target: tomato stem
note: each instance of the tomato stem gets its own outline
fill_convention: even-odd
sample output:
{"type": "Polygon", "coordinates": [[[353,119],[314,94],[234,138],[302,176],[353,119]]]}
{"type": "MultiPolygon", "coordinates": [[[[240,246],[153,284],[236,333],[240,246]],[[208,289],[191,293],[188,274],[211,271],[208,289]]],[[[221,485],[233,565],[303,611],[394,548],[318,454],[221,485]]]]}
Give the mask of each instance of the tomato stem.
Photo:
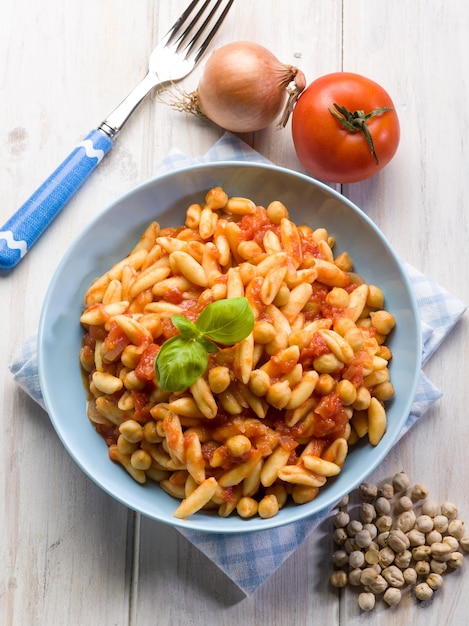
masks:
{"type": "Polygon", "coordinates": [[[371,118],[394,109],[387,107],[383,107],[375,109],[367,114],[362,110],[358,110],[352,113],[344,106],[340,106],[334,102],[335,111],[331,107],[329,110],[343,126],[348,132],[363,132],[372,154],[377,164],[380,162],[376,153],[372,136],[368,128],[367,123],[371,118]]]}

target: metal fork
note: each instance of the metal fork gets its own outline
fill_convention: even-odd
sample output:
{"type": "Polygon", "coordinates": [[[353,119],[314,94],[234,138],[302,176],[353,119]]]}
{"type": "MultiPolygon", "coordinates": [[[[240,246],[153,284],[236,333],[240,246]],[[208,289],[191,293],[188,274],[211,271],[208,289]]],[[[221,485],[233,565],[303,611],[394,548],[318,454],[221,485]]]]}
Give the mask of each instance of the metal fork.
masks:
{"type": "Polygon", "coordinates": [[[151,53],[147,74],[107,118],[84,138],[49,177],[0,229],[0,269],[8,270],[16,266],[113,146],[113,141],[133,112],[151,90],[182,79],[192,71],[199,61],[223,22],[234,0],[192,0],[186,9],[151,53]]]}

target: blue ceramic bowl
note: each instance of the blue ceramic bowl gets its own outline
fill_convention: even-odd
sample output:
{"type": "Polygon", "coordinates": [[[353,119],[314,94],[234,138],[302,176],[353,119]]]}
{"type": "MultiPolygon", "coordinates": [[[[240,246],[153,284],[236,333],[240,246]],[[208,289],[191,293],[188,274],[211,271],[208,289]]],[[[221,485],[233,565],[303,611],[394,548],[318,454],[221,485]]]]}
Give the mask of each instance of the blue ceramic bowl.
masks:
{"type": "Polygon", "coordinates": [[[51,421],[63,444],[80,468],[106,492],[128,507],[158,521],[185,528],[211,532],[248,532],[280,526],[315,514],[333,505],[365,479],[382,460],[395,442],[408,416],[417,386],[421,360],[421,335],[417,304],[404,268],[381,232],[363,212],[347,199],[327,186],[308,177],[279,167],[254,163],[223,162],[215,164],[192,166],[148,181],[122,197],[89,224],[73,243],[54,274],[43,305],[38,336],[39,375],[45,402],[51,421]],[[390,368],[396,396],[387,408],[388,428],[380,444],[374,447],[364,442],[351,449],[340,475],[329,481],[313,502],[302,505],[289,505],[272,518],[243,520],[235,514],[223,519],[214,512],[201,512],[182,522],[172,516],[178,503],[155,484],[139,485],[118,465],[109,460],[106,444],[96,432],[86,416],[86,392],[83,385],[78,358],[82,334],[79,322],[84,294],[94,278],[102,274],[130,251],[149,222],[156,219],[162,226],[176,226],[183,223],[187,205],[203,197],[208,189],[220,185],[230,195],[245,196],[264,206],[273,200],[283,201],[295,223],[306,223],[313,227],[325,227],[336,240],[335,254],[348,250],[356,270],[367,282],[379,285],[385,293],[386,307],[396,318],[397,324],[389,343],[394,356],[390,368]]]}

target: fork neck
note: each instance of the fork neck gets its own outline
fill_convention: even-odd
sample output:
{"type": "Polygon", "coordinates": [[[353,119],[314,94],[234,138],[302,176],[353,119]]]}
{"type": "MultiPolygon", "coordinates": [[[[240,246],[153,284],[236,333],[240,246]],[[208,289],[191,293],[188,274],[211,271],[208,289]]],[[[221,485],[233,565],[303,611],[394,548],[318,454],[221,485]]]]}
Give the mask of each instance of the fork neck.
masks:
{"type": "Polygon", "coordinates": [[[149,71],[146,75],[127,96],[109,115],[100,125],[98,129],[103,132],[111,139],[115,139],[124,125],[138,106],[146,96],[159,81],[155,73],[149,71]]]}

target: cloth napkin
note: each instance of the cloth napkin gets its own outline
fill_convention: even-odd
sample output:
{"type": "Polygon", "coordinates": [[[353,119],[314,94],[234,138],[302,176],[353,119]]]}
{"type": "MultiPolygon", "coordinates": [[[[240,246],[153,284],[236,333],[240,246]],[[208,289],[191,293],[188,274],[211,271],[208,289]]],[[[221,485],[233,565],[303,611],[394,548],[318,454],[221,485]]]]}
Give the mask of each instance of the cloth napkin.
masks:
{"type": "MultiPolygon", "coordinates": [[[[274,529],[243,534],[215,534],[177,529],[181,534],[220,568],[247,596],[251,594],[280,567],[283,562],[302,544],[313,530],[330,514],[328,510],[307,519],[274,529]]],[[[422,325],[423,349],[423,364],[425,364],[451,331],[466,310],[466,306],[440,286],[435,283],[409,264],[405,264],[419,305],[422,325]]],[[[204,156],[193,158],[176,149],[171,150],[156,170],[156,175],[193,164],[229,160],[268,162],[265,158],[232,134],[226,132],[204,156]]],[[[14,354],[10,369],[17,384],[33,399],[44,408],[37,368],[36,335],[32,335],[14,354]]],[[[404,435],[411,427],[442,395],[422,371],[411,411],[400,435],[404,435]]]]}

